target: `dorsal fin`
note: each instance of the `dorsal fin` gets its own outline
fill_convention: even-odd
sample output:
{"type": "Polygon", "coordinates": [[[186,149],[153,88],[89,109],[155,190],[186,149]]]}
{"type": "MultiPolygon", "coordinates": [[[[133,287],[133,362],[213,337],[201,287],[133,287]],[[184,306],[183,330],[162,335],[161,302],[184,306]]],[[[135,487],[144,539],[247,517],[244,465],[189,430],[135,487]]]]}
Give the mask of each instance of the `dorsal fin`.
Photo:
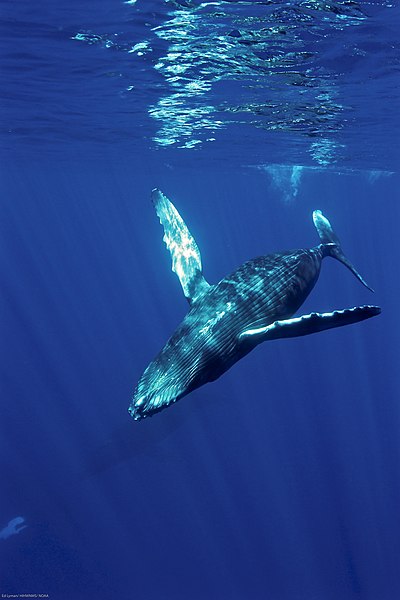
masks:
{"type": "Polygon", "coordinates": [[[180,281],[185,297],[192,303],[207,290],[210,286],[203,277],[200,251],[194,239],[182,218],[173,204],[159,189],[152,190],[152,200],[161,223],[164,229],[164,241],[171,255],[172,261],[172,269],[177,275],[180,281]]]}

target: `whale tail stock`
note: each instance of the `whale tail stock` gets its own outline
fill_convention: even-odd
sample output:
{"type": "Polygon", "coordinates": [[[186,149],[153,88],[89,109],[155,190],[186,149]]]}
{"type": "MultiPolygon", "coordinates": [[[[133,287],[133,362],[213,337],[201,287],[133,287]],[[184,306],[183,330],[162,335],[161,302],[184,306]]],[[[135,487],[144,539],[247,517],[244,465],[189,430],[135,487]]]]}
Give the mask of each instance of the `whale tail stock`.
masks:
{"type": "Polygon", "coordinates": [[[354,266],[347,258],[343,252],[339,239],[333,229],[328,219],[324,216],[320,210],[315,210],[313,213],[313,221],[318,233],[325,252],[325,256],[330,256],[338,260],[347,267],[366,288],[373,292],[374,291],[366,282],[354,266]]]}

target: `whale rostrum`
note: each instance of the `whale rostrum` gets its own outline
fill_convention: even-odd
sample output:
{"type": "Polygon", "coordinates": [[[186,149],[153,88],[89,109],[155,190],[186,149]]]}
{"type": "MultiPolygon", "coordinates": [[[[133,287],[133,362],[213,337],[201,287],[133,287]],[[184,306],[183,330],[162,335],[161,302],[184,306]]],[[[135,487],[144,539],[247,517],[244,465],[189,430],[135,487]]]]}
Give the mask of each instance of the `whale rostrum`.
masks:
{"type": "Polygon", "coordinates": [[[341,261],[368,289],[372,290],[343,253],[339,240],[326,217],[318,210],[314,211],[313,218],[321,243],[313,248],[288,251],[261,256],[245,262],[235,271],[213,286],[203,276],[200,252],[194,239],[176,208],[159,189],[152,191],[152,200],[164,231],[164,240],[171,254],[173,271],[177,274],[190,310],[163,348],[145,370],[136,387],[129,410],[135,421],[149,416],[165,408],[204,384],[216,379],[263,341],[301,336],[362,321],[379,314],[381,310],[378,306],[366,305],[323,313],[314,313],[293,317],[312,290],[318,278],[323,258],[329,256],[341,261]]]}

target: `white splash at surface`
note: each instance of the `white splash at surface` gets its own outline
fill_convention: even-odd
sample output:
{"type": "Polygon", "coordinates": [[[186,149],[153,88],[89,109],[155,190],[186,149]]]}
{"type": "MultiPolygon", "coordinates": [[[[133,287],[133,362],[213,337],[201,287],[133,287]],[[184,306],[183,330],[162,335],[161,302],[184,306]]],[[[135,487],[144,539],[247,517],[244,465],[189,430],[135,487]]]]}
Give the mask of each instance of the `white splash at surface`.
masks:
{"type": "Polygon", "coordinates": [[[275,188],[279,190],[283,194],[284,202],[289,203],[295,200],[298,194],[302,178],[304,167],[299,165],[288,165],[275,164],[262,167],[265,172],[269,175],[275,188]]]}

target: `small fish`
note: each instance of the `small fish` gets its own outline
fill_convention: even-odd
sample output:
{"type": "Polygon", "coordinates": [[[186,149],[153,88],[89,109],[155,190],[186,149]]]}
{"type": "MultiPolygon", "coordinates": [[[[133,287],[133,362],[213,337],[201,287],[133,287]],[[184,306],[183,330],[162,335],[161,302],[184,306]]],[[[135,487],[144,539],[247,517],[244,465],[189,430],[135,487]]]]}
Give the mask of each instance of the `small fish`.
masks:
{"type": "Polygon", "coordinates": [[[25,521],[24,517],[18,516],[9,521],[9,522],[0,532],[0,539],[6,539],[12,536],[12,535],[16,535],[20,533],[24,529],[28,526],[24,525],[25,521]]]}

